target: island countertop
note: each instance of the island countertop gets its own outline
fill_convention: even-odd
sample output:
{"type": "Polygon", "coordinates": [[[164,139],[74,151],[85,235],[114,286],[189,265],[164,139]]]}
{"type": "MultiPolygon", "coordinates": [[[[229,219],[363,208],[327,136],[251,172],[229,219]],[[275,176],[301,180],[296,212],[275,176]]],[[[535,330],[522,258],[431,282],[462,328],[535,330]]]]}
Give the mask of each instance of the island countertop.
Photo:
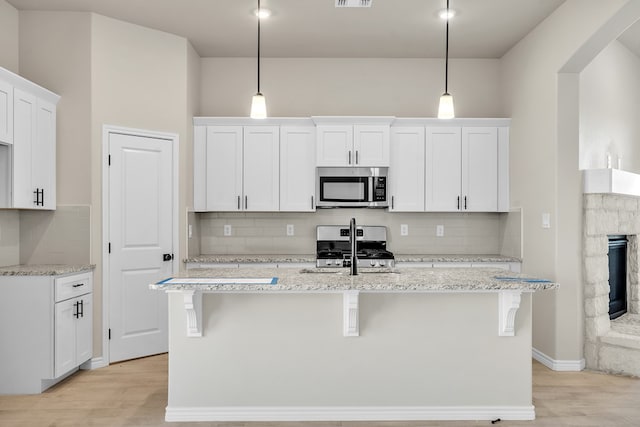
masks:
{"type": "Polygon", "coordinates": [[[151,289],[170,291],[192,290],[227,293],[300,292],[338,292],[352,290],[371,292],[487,292],[508,290],[529,292],[555,288],[559,285],[548,280],[535,278],[530,275],[489,268],[469,268],[465,269],[453,268],[405,268],[380,271],[376,269],[361,269],[359,275],[351,276],[348,269],[252,268],[216,268],[214,269],[191,269],[158,283],[150,285],[151,289]],[[265,279],[260,283],[249,283],[247,279],[265,279]],[[212,279],[226,279],[213,284],[212,279]],[[270,284],[273,278],[277,279],[274,284],[270,284]]]}
{"type": "MultiPolygon", "coordinates": [[[[211,254],[196,256],[182,260],[187,264],[243,263],[315,263],[316,259],[315,254],[267,254],[247,255],[243,254],[233,255],[222,255],[211,254]]],[[[456,255],[450,254],[395,254],[395,261],[404,263],[419,262],[479,262],[486,262],[490,263],[497,262],[522,262],[520,258],[501,255],[475,254],[456,255]]]]}

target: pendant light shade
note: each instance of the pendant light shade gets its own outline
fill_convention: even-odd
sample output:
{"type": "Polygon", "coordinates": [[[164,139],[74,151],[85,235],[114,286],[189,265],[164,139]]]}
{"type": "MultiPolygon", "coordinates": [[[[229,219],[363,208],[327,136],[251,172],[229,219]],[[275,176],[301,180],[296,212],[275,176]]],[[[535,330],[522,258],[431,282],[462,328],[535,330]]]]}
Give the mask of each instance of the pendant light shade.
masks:
{"type": "Polygon", "coordinates": [[[447,0],[447,6],[446,13],[447,17],[446,22],[446,38],[445,61],[445,92],[441,95],[439,104],[438,115],[438,119],[450,119],[455,117],[453,98],[448,92],[448,78],[449,36],[449,18],[450,20],[449,0],[447,0]]]}
{"type": "MultiPolygon", "coordinates": [[[[260,91],[260,23],[261,19],[259,15],[258,16],[257,58],[257,92],[252,98],[250,117],[254,119],[265,119],[267,116],[266,104],[266,100],[264,96],[260,91]]],[[[258,12],[261,8],[260,0],[258,0],[258,12]]]]}
{"type": "Polygon", "coordinates": [[[251,110],[250,117],[254,119],[263,119],[267,117],[266,105],[266,101],[264,96],[258,91],[252,98],[251,110]]]}
{"type": "Polygon", "coordinates": [[[438,119],[450,119],[455,117],[453,98],[450,94],[444,93],[440,98],[438,114],[438,119]]]}

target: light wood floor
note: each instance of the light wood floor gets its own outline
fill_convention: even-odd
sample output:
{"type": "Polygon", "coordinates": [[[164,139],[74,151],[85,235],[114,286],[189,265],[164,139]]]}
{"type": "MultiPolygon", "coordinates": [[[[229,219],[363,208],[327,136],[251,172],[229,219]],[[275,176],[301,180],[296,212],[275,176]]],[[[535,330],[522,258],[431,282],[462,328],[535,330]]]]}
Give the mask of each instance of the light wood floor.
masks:
{"type": "MultiPolygon", "coordinates": [[[[0,396],[0,427],[35,427],[98,426],[102,427],[129,426],[185,426],[238,427],[364,427],[491,426],[490,421],[450,422],[376,422],[252,423],[164,423],[164,411],[167,400],[167,354],[112,365],[106,368],[80,372],[40,395],[22,396],[0,396]]],[[[504,421],[494,424],[499,427],[510,426],[593,426],[602,427],[613,426],[640,427],[640,379],[614,376],[591,372],[554,372],[534,361],[534,387],[533,394],[537,417],[536,421],[504,421]]]]}

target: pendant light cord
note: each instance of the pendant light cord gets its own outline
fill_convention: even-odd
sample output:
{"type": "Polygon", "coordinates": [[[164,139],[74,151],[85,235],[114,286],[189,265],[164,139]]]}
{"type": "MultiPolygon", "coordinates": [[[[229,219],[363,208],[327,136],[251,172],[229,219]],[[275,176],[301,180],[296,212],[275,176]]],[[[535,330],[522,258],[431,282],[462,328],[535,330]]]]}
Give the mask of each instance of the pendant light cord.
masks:
{"type": "Polygon", "coordinates": [[[257,42],[258,40],[257,51],[257,92],[260,93],[260,31],[260,23],[261,19],[260,17],[261,7],[260,0],[258,0],[258,35],[257,42]]]}
{"type": "Polygon", "coordinates": [[[448,55],[449,49],[449,18],[450,20],[449,11],[449,0],[447,0],[447,10],[446,29],[446,33],[445,66],[445,93],[448,93],[448,59],[449,53],[448,55]]]}

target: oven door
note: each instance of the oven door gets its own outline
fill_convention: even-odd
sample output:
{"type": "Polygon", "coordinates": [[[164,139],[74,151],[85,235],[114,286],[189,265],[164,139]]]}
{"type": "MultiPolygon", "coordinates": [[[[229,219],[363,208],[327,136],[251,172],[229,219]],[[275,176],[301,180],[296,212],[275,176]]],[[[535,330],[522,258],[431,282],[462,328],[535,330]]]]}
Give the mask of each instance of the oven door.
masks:
{"type": "Polygon", "coordinates": [[[370,177],[362,176],[319,176],[319,197],[317,207],[365,207],[369,206],[371,198],[371,181],[370,177]]]}

